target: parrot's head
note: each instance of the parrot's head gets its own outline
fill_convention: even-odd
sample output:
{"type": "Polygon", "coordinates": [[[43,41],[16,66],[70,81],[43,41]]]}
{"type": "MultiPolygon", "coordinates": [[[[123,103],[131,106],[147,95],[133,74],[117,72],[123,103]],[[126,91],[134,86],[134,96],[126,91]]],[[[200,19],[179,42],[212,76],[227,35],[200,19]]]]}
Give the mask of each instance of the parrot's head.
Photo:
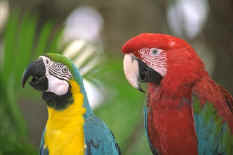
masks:
{"type": "MultiPolygon", "coordinates": [[[[49,106],[54,107],[57,109],[61,109],[65,107],[64,103],[69,103],[70,100],[72,100],[72,94],[71,89],[72,85],[72,81],[76,81],[78,85],[82,85],[82,81],[81,77],[73,77],[75,76],[74,72],[78,72],[77,70],[71,61],[67,58],[66,57],[59,54],[54,54],[50,53],[52,54],[46,54],[45,56],[41,56],[36,60],[31,63],[26,69],[23,75],[22,82],[22,84],[23,88],[25,84],[29,79],[31,77],[32,77],[30,82],[29,82],[32,87],[41,92],[42,92],[42,97],[46,102],[49,106]]],[[[78,74],[78,76],[80,76],[79,73],[78,74]]]]}
{"type": "Polygon", "coordinates": [[[191,84],[195,81],[198,80],[203,73],[204,69],[204,66],[201,60],[192,47],[188,43],[181,39],[169,35],[163,34],[144,33],[132,38],[125,43],[122,48],[122,51],[124,55],[124,72],[127,79],[132,86],[142,91],[140,84],[142,82],[148,83],[152,83],[157,86],[162,86],[175,91],[182,85],[191,84]]]}

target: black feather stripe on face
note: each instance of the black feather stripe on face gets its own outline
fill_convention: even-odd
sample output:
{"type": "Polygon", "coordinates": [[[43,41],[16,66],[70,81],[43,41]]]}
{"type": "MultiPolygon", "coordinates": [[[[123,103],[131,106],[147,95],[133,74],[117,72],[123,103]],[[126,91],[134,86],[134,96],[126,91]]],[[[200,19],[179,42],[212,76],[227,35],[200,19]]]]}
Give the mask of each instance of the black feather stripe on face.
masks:
{"type": "Polygon", "coordinates": [[[61,80],[63,80],[70,81],[68,80],[72,78],[73,77],[69,77],[66,75],[59,74],[58,72],[54,71],[49,69],[49,74],[61,80]]]}
{"type": "Polygon", "coordinates": [[[57,110],[61,110],[66,108],[68,106],[73,103],[73,99],[71,91],[71,86],[69,86],[69,90],[65,95],[59,96],[51,92],[43,92],[42,96],[43,100],[47,103],[48,106],[53,108],[57,110]]]}
{"type": "Polygon", "coordinates": [[[72,76],[72,75],[67,67],[67,66],[64,65],[64,64],[53,62],[51,61],[47,66],[47,68],[49,72],[49,74],[51,74],[53,76],[57,77],[59,79],[69,81],[70,78],[71,80],[72,76]]]}

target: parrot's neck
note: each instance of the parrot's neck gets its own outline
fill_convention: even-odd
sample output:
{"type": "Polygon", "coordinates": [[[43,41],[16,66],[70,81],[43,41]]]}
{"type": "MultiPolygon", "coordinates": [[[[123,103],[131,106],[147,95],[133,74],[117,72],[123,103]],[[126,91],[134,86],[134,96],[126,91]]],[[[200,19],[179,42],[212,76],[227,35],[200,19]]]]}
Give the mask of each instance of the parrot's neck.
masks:
{"type": "Polygon", "coordinates": [[[79,84],[81,93],[83,94],[84,98],[84,106],[86,110],[85,115],[84,113],[84,118],[86,119],[90,116],[95,114],[93,112],[88,101],[87,95],[85,89],[83,82],[83,80],[78,70],[74,65],[73,64],[73,68],[76,68],[74,71],[74,73],[73,73],[75,78],[75,82],[76,80],[78,84],[79,84]]]}
{"type": "Polygon", "coordinates": [[[85,121],[83,116],[85,112],[85,108],[83,107],[84,101],[84,97],[82,93],[80,92],[80,88],[76,82],[74,81],[70,81],[71,87],[72,85],[71,90],[73,99],[73,103],[69,105],[69,106],[62,110],[57,110],[53,108],[49,107],[48,108],[48,120],[46,125],[45,140],[45,147],[47,147],[49,151],[49,154],[53,155],[58,154],[64,155],[67,154],[84,154],[84,121],[85,121]]]}
{"type": "Polygon", "coordinates": [[[180,96],[170,96],[162,91],[161,87],[153,84],[149,84],[148,89],[148,97],[147,101],[148,101],[147,105],[148,109],[147,118],[147,129],[149,138],[151,143],[153,147],[155,147],[159,154],[170,154],[177,155],[184,154],[197,155],[197,140],[194,127],[193,121],[192,110],[190,105],[189,99],[185,98],[181,98],[180,96]]]}

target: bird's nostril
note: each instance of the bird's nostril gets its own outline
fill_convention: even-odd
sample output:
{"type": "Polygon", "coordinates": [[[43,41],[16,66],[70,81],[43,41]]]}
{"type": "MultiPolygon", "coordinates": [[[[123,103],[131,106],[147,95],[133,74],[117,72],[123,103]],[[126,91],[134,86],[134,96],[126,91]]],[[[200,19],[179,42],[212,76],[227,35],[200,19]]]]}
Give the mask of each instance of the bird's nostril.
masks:
{"type": "Polygon", "coordinates": [[[35,82],[37,80],[34,76],[34,78],[32,78],[32,82],[35,82]]]}
{"type": "Polygon", "coordinates": [[[40,77],[39,76],[35,76],[32,78],[32,82],[34,82],[38,81],[40,77]]]}

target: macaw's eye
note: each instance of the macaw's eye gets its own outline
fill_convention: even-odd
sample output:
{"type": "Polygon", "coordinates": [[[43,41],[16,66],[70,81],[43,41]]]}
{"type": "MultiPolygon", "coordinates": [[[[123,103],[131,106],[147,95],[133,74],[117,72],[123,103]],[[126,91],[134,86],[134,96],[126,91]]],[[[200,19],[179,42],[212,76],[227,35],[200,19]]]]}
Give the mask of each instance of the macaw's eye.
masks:
{"type": "Polygon", "coordinates": [[[151,48],[150,51],[151,56],[152,55],[156,55],[160,53],[162,50],[160,49],[155,48],[151,48]]]}
{"type": "Polygon", "coordinates": [[[154,48],[152,48],[151,50],[150,48],[151,54],[156,55],[158,53],[158,49],[154,48]]]}
{"type": "Polygon", "coordinates": [[[67,73],[68,71],[68,69],[67,68],[63,68],[62,71],[63,73],[67,73]]]}

